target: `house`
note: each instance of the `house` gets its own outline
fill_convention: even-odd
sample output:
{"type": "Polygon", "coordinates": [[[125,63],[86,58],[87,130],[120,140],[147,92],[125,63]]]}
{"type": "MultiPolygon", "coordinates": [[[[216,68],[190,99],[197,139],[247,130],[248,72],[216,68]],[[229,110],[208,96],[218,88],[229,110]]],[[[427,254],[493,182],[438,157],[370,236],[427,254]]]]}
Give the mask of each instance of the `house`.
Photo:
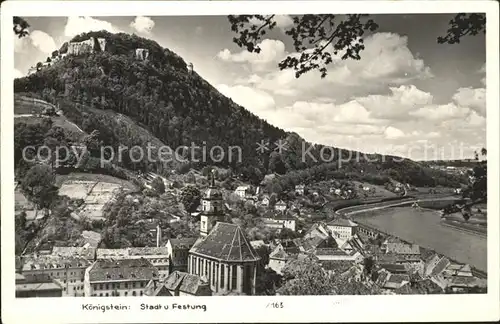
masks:
{"type": "Polygon", "coordinates": [[[457,194],[461,194],[462,192],[462,188],[456,188],[455,190],[454,188],[454,193],[457,194]]]}
{"type": "Polygon", "coordinates": [[[144,259],[149,261],[156,270],[160,273],[164,275],[168,275],[170,268],[170,263],[168,253],[168,249],[165,247],[131,247],[133,248],[113,249],[97,249],[97,260],[129,260],[144,259]]]}
{"type": "Polygon", "coordinates": [[[316,248],[313,253],[316,258],[320,261],[346,261],[359,262],[364,258],[360,253],[355,251],[350,253],[341,250],[337,248],[316,248]]]}
{"type": "Polygon", "coordinates": [[[250,186],[240,186],[238,187],[237,187],[234,193],[241,199],[245,199],[250,192],[250,186]]]}
{"type": "Polygon", "coordinates": [[[212,294],[209,283],[201,277],[184,272],[176,271],[163,280],[159,281],[152,279],[145,288],[145,296],[211,296],[212,294]]]}
{"type": "Polygon", "coordinates": [[[275,207],[274,207],[276,211],[285,211],[287,208],[287,204],[282,200],[278,201],[275,205],[275,207]]]}
{"type": "Polygon", "coordinates": [[[21,274],[16,273],[15,282],[15,294],[16,298],[30,298],[47,297],[62,297],[63,288],[56,280],[52,279],[50,275],[41,276],[37,278],[31,277],[32,278],[27,278],[21,274]]]}
{"type": "Polygon", "coordinates": [[[421,262],[421,257],[420,248],[418,245],[399,242],[386,242],[381,245],[381,249],[387,254],[392,254],[396,255],[400,259],[405,260],[408,262],[421,262]]]}
{"type": "Polygon", "coordinates": [[[424,276],[429,277],[430,277],[442,274],[445,269],[450,265],[450,262],[448,258],[444,257],[440,257],[439,255],[435,254],[425,262],[424,269],[424,276]]]}
{"type": "Polygon", "coordinates": [[[352,238],[357,232],[357,227],[358,225],[350,220],[338,218],[328,223],[327,224],[327,228],[331,231],[337,234],[340,239],[346,241],[352,238]]]}
{"type": "Polygon", "coordinates": [[[295,193],[298,195],[304,195],[305,193],[305,186],[304,184],[300,184],[295,186],[295,193]]]}
{"type": "Polygon", "coordinates": [[[370,187],[366,186],[364,186],[363,189],[363,191],[367,192],[370,191],[370,187]]]}
{"type": "Polygon", "coordinates": [[[464,264],[450,264],[445,268],[443,272],[443,276],[448,277],[453,277],[457,276],[462,277],[471,277],[473,276],[471,267],[467,264],[463,265],[464,264]]]}
{"type": "Polygon", "coordinates": [[[85,272],[85,296],[103,297],[114,296],[143,296],[147,285],[153,279],[158,280],[159,276],[158,271],[151,262],[143,258],[135,259],[100,259],[93,263],[85,272]]]}
{"type": "Polygon", "coordinates": [[[188,257],[189,251],[194,244],[198,238],[177,238],[175,239],[169,239],[166,245],[167,250],[167,254],[169,258],[170,262],[170,272],[179,271],[183,272],[187,270],[188,257]]]}
{"type": "Polygon", "coordinates": [[[267,227],[280,230],[284,228],[294,231],[296,230],[296,219],[289,215],[284,213],[283,214],[279,213],[281,214],[271,216],[268,214],[269,216],[262,218],[264,225],[267,227]]]}
{"type": "Polygon", "coordinates": [[[269,262],[268,267],[273,270],[278,274],[282,274],[283,269],[288,261],[292,258],[291,257],[285,250],[284,247],[280,244],[270,253],[269,258],[269,262]]]}
{"type": "Polygon", "coordinates": [[[410,279],[408,275],[400,274],[389,274],[388,278],[387,279],[381,287],[381,288],[394,290],[392,289],[398,289],[407,284],[410,283],[410,279]]]}
{"type": "MultiPolygon", "coordinates": [[[[90,261],[84,258],[65,256],[45,255],[41,256],[35,255],[30,255],[23,258],[23,264],[21,273],[29,283],[33,283],[42,280],[42,284],[49,284],[43,278],[49,277],[53,280],[55,284],[59,285],[62,289],[61,295],[75,297],[80,296],[84,296],[84,277],[85,269],[90,265],[90,261]]],[[[51,283],[50,286],[56,289],[51,283]]]]}
{"type": "Polygon", "coordinates": [[[345,241],[345,243],[339,245],[341,250],[348,252],[357,251],[363,254],[364,254],[365,250],[365,245],[363,241],[359,236],[358,234],[354,234],[349,240],[345,241]]]}
{"type": "Polygon", "coordinates": [[[261,203],[260,201],[261,206],[266,207],[268,207],[270,203],[270,197],[268,195],[264,195],[262,198],[261,203]]]}
{"type": "Polygon", "coordinates": [[[395,264],[390,263],[386,264],[380,264],[380,267],[388,271],[389,273],[394,274],[406,274],[408,273],[407,269],[404,265],[400,264],[395,264]]]}
{"type": "Polygon", "coordinates": [[[69,247],[55,246],[52,248],[51,255],[54,257],[69,258],[73,257],[78,258],[83,258],[90,261],[94,261],[96,257],[96,248],[90,247],[69,247]]]}

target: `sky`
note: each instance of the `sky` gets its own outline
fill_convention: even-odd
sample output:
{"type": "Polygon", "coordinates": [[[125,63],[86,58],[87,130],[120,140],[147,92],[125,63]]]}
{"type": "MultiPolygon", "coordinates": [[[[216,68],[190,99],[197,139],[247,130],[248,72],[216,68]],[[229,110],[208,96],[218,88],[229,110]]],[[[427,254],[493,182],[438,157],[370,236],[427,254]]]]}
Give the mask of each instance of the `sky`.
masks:
{"type": "Polygon", "coordinates": [[[311,142],[370,153],[377,153],[403,156],[416,160],[472,158],[474,151],[486,146],[485,66],[486,58],[485,38],[483,34],[466,38],[459,44],[449,45],[437,44],[437,37],[445,34],[453,14],[371,15],[380,27],[376,32],[364,35],[365,50],[360,53],[361,60],[342,60],[336,56],[328,68],[328,75],[323,80],[317,71],[310,72],[296,79],[293,70],[279,70],[278,63],[286,57],[295,53],[291,40],[285,33],[294,24],[290,16],[276,16],[277,27],[262,39],[260,54],[250,53],[233,43],[233,34],[226,16],[81,17],[29,17],[30,36],[15,42],[15,76],[22,76],[39,61],[44,61],[49,54],[77,34],[94,30],[132,33],[154,40],[164,47],[172,50],[194,65],[196,72],[234,101],[270,123],[287,131],[295,132],[311,142]]]}

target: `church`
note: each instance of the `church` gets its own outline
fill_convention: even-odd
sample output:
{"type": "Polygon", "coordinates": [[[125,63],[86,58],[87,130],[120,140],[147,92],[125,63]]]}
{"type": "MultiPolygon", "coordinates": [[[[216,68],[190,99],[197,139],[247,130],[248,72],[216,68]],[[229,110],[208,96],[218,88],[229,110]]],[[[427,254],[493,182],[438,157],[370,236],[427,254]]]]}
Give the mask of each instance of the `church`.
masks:
{"type": "Polygon", "coordinates": [[[207,280],[213,293],[219,295],[234,293],[250,295],[255,295],[257,265],[261,259],[251,246],[241,228],[234,224],[224,222],[224,206],[222,194],[215,184],[215,177],[212,173],[209,186],[201,200],[202,208],[200,216],[200,236],[189,251],[188,260],[188,273],[199,276],[207,280]]]}

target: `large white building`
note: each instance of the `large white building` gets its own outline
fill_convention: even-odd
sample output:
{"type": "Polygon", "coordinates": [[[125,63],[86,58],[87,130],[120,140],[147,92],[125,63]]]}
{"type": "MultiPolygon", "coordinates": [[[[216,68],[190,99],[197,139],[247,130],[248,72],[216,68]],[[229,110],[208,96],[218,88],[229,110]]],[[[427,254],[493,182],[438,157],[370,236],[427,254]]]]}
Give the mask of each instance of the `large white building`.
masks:
{"type": "Polygon", "coordinates": [[[24,258],[21,273],[24,277],[34,282],[41,278],[51,278],[57,284],[62,287],[62,297],[75,297],[84,296],[84,280],[85,270],[91,263],[90,261],[84,258],[76,257],[63,257],[55,255],[44,255],[40,256],[32,255],[24,258]]]}
{"type": "Polygon", "coordinates": [[[349,220],[345,219],[336,219],[326,224],[327,228],[331,231],[337,234],[337,237],[341,239],[339,240],[346,241],[350,239],[351,239],[354,234],[356,234],[357,226],[359,226],[355,223],[349,220]]]}
{"type": "Polygon", "coordinates": [[[85,296],[103,297],[118,296],[143,296],[147,285],[152,280],[159,280],[159,274],[157,269],[147,260],[143,258],[138,259],[122,259],[118,260],[108,259],[103,259],[95,261],[85,272],[85,281],[84,288],[85,296]]]}

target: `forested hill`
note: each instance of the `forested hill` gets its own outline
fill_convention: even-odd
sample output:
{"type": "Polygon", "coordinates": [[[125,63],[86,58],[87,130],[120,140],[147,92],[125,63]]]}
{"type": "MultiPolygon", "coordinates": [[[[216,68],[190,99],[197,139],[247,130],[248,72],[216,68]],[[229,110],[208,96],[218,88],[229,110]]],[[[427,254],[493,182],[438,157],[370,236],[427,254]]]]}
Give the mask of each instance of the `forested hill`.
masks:
{"type": "MultiPolygon", "coordinates": [[[[110,114],[94,113],[98,110],[103,112],[111,110],[129,117],[139,125],[146,129],[154,136],[173,149],[183,145],[190,147],[192,143],[199,146],[205,145],[209,152],[211,147],[220,146],[226,153],[219,163],[207,160],[207,164],[229,166],[241,173],[248,173],[251,178],[262,178],[264,174],[273,172],[283,174],[289,171],[314,167],[323,163],[312,159],[302,160],[303,145],[308,147],[300,136],[275,127],[262,120],[220,93],[188,66],[182,58],[151,40],[123,33],[113,34],[103,31],[82,34],[72,38],[72,42],[103,38],[107,41],[103,49],[98,45],[93,53],[68,54],[68,43],[63,44],[61,48],[53,53],[50,66],[39,64],[40,69],[36,73],[14,81],[15,92],[30,93],[59,106],[63,109],[65,116],[88,133],[97,130],[103,144],[117,147],[121,143],[145,146],[143,138],[135,138],[132,132],[116,132],[110,114]],[[288,149],[280,155],[271,149],[263,152],[256,152],[257,144],[263,140],[273,143],[281,139],[288,141],[288,149]],[[242,151],[242,161],[238,163],[236,152],[230,162],[228,151],[229,146],[239,146],[242,151]],[[145,49],[150,53],[146,59],[137,55],[137,49],[145,49]]],[[[424,175],[418,163],[408,160],[403,164],[411,164],[410,168],[400,165],[404,170],[413,169],[419,180],[433,184],[434,174],[424,175]]],[[[378,175],[388,175],[394,164],[379,163],[374,173],[378,175]]],[[[339,151],[324,150],[323,159],[329,161],[332,166],[339,157],[339,151]]],[[[142,162],[133,168],[151,169],[157,166],[142,162]]],[[[322,146],[318,145],[309,152],[317,158],[322,146]]],[[[201,159],[202,150],[198,150],[197,159],[201,159]]],[[[398,178],[392,171],[391,177],[398,178]]],[[[343,155],[353,154],[343,151],[343,155]]],[[[204,165],[198,162],[196,167],[204,165]]]]}

